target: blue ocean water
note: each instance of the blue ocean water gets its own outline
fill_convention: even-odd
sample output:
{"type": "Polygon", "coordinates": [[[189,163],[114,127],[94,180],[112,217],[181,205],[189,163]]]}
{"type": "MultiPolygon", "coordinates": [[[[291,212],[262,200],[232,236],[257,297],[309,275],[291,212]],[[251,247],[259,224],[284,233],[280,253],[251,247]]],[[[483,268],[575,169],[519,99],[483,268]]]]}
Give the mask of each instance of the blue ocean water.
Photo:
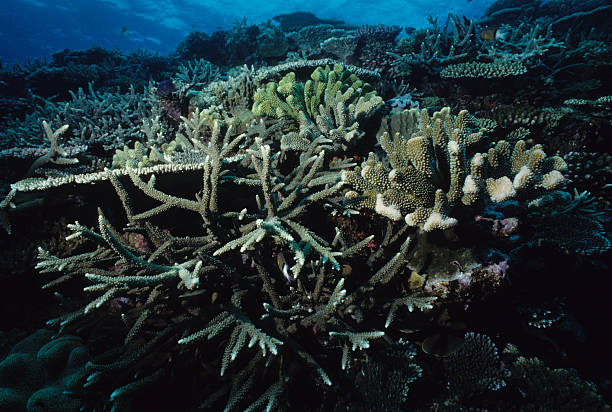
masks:
{"type": "Polygon", "coordinates": [[[279,14],[303,11],[314,13],[320,18],[334,18],[357,24],[380,24],[419,27],[426,27],[428,15],[445,17],[450,12],[477,19],[494,0],[414,0],[410,1],[392,0],[374,2],[362,0],[350,1],[245,1],[167,0],[159,1],[125,0],[3,0],[0,12],[0,60],[5,64],[20,63],[39,58],[48,58],[52,53],[64,49],[83,49],[95,46],[107,48],[117,48],[123,51],[147,50],[164,54],[173,51],[179,42],[191,31],[196,30],[210,34],[215,30],[231,28],[234,22],[246,18],[248,24],[257,24],[279,14]]]}

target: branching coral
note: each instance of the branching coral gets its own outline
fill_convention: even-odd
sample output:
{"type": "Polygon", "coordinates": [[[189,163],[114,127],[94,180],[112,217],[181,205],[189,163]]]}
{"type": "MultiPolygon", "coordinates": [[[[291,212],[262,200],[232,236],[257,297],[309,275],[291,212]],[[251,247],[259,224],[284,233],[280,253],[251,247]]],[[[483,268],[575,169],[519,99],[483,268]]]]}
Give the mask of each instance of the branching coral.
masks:
{"type": "MultiPolygon", "coordinates": [[[[302,348],[302,335],[313,343],[326,344],[329,339],[352,342],[354,349],[366,350],[371,339],[383,337],[384,333],[360,330],[352,319],[349,307],[355,298],[348,299],[343,279],[339,276],[340,260],[356,254],[372,240],[371,235],[351,247],[340,240],[340,230],[330,243],[304,225],[304,216],[309,208],[330,199],[340,188],[339,171],[353,165],[345,160],[324,164],[325,152],[319,146],[326,138],[315,139],[300,158],[298,167],[289,173],[282,174],[263,133],[251,140],[247,134],[233,135],[230,127],[223,136],[218,122],[210,131],[201,115],[183,119],[183,137],[203,153],[201,186],[194,200],[169,194],[157,187],[154,174],[145,182],[143,170],[129,168],[104,172],[114,186],[126,212],[130,231],[139,233],[151,247],[144,248],[131,245],[100,210],[97,229],[88,228],[77,222],[69,226],[73,233],[68,239],[83,238],[96,245],[91,250],[67,257],[57,257],[40,248],[38,269],[45,273],[62,272],[62,276],[49,282],[45,287],[52,288],[77,277],[84,277],[90,284],[84,291],[97,295],[79,309],[52,320],[50,324],[65,329],[107,310],[115,301],[140,303],[129,315],[124,313],[121,318],[129,328],[124,341],[130,349],[110,362],[100,362],[90,365],[84,375],[85,386],[98,393],[110,394],[107,402],[116,406],[128,400],[130,394],[158,379],[170,366],[150,367],[135,381],[120,373],[151,357],[158,346],[180,344],[187,352],[205,344],[207,340],[225,340],[225,350],[212,360],[219,363],[220,380],[207,389],[203,400],[216,404],[224,398],[227,410],[243,403],[253,408],[260,404],[278,405],[293,377],[289,370],[304,368],[313,374],[315,381],[331,386],[331,378],[317,358],[302,348]],[[152,223],[152,219],[173,209],[182,209],[200,215],[204,229],[193,227],[190,236],[177,236],[152,223]],[[140,211],[136,209],[121,176],[126,174],[142,193],[159,204],[140,211]],[[263,264],[270,261],[270,248],[293,259],[291,275],[263,264]],[[227,192],[228,186],[245,198],[259,191],[243,210],[232,212],[227,192]],[[293,291],[295,284],[311,289],[308,300],[293,291]],[[169,323],[159,310],[160,304],[179,318],[169,323]],[[253,345],[260,349],[254,354],[245,355],[253,345]],[[318,274],[315,279],[307,274],[305,268],[318,274]],[[232,176],[226,168],[231,163],[235,169],[232,176]],[[144,338],[149,342],[138,345],[144,338]]],[[[350,356],[346,345],[339,364],[346,369],[361,355],[350,356]]]]}
{"type": "Polygon", "coordinates": [[[354,139],[362,136],[358,129],[360,120],[371,116],[376,109],[382,105],[382,100],[369,84],[365,83],[349,70],[335,64],[332,70],[329,66],[324,68],[318,67],[311,75],[311,79],[304,84],[297,82],[295,72],[288,73],[277,83],[271,82],[255,93],[253,108],[254,114],[278,117],[288,116],[300,122],[300,135],[290,134],[286,136],[283,143],[285,148],[302,151],[306,143],[322,135],[334,142],[334,146],[344,147],[354,139]]]}
{"type": "Polygon", "coordinates": [[[511,368],[510,382],[520,388],[524,400],[516,410],[545,410],[594,410],[609,411],[610,409],[596,389],[590,382],[584,381],[574,370],[560,369],[554,369],[547,366],[540,359],[519,357],[513,364],[511,368]]]}
{"type": "Polygon", "coordinates": [[[479,53],[479,59],[489,60],[503,60],[507,62],[519,62],[530,68],[536,67],[541,65],[543,61],[543,57],[550,49],[563,47],[563,42],[557,41],[553,36],[550,24],[542,35],[542,27],[538,24],[521,23],[518,27],[511,27],[508,25],[502,25],[500,29],[504,34],[502,38],[487,45],[486,52],[479,53]]]}
{"type": "MultiPolygon", "coordinates": [[[[67,142],[72,147],[87,145],[101,145],[107,149],[117,148],[138,138],[145,140],[150,137],[143,126],[143,119],[150,118],[148,123],[155,124],[156,116],[161,116],[161,107],[155,104],[156,100],[153,92],[154,88],[152,82],[142,93],[132,87],[128,93],[121,93],[117,91],[100,92],[95,90],[91,82],[87,90],[80,89],[76,92],[70,91],[70,100],[58,103],[38,96],[32,96],[37,105],[36,110],[21,120],[9,125],[2,135],[2,140],[13,139],[11,135],[17,135],[21,138],[18,146],[38,146],[42,143],[38,135],[38,125],[41,119],[48,119],[49,123],[65,125],[70,125],[71,135],[67,142]]],[[[161,124],[157,128],[162,129],[161,124]]]]}
{"type": "Polygon", "coordinates": [[[417,353],[414,347],[401,339],[397,343],[393,343],[387,351],[375,354],[364,371],[356,376],[355,383],[361,398],[350,403],[358,410],[375,410],[381,408],[385,410],[398,410],[405,406],[406,399],[409,393],[411,383],[422,375],[422,370],[417,364],[412,362],[417,353]]]}
{"type": "Polygon", "coordinates": [[[444,26],[438,26],[438,17],[429,16],[428,21],[433,27],[417,32],[414,40],[416,44],[409,44],[409,40],[399,44],[399,50],[404,53],[400,54],[391,53],[397,60],[396,64],[416,64],[432,66],[442,63],[450,63],[467,57],[478,45],[478,38],[475,34],[475,23],[471,20],[466,23],[457,15],[449,13],[444,26]],[[448,30],[449,23],[451,25],[452,31],[452,36],[448,30]]]}
{"type": "Polygon", "coordinates": [[[0,224],[6,231],[9,235],[11,232],[11,226],[9,217],[9,213],[10,209],[16,208],[12,201],[17,191],[13,188],[4,198],[0,203],[0,224]]]}
{"type": "Polygon", "coordinates": [[[499,126],[503,128],[521,127],[536,128],[540,128],[547,132],[549,132],[559,125],[559,121],[570,111],[566,108],[558,108],[546,107],[542,108],[525,105],[520,105],[516,106],[502,106],[496,109],[491,113],[484,116],[496,121],[499,126]]]}
{"type": "MultiPolygon", "coordinates": [[[[236,216],[249,219],[256,217],[254,221],[243,226],[239,231],[245,234],[227,243],[214,252],[215,256],[240,246],[241,253],[252,248],[253,244],[259,242],[267,235],[273,236],[279,242],[289,244],[294,254],[296,264],[291,269],[296,278],[306,260],[307,251],[312,249],[320,255],[324,262],[328,261],[336,268],[340,267],[335,257],[341,252],[332,252],[325,241],[298,223],[294,219],[300,215],[309,203],[329,196],[339,189],[341,185],[337,184],[321,191],[311,193],[304,197],[303,188],[309,187],[322,164],[325,152],[321,150],[307,174],[302,167],[291,181],[275,183],[278,194],[270,187],[271,181],[270,166],[270,147],[262,144],[260,140],[256,139],[255,144],[255,149],[250,152],[252,164],[256,171],[262,189],[265,205],[261,205],[260,216],[247,213],[246,209],[238,213],[230,213],[225,216],[236,216]],[[283,192],[287,195],[282,201],[277,200],[283,192]]],[[[255,182],[244,180],[243,182],[252,184],[255,182]]]]}
{"type": "Polygon", "coordinates": [[[364,163],[353,171],[343,171],[342,180],[352,188],[344,195],[349,204],[373,209],[378,213],[395,220],[403,218],[409,226],[417,226],[426,231],[454,227],[459,220],[451,215],[457,210],[457,216],[471,209],[473,214],[487,198],[497,203],[517,197],[537,195],[560,185],[564,179],[560,171],[565,168],[565,162],[559,157],[547,157],[539,145],[527,150],[523,141],[517,142],[513,147],[505,141],[500,141],[486,153],[478,153],[472,148],[483,138],[483,132],[470,125],[470,117],[466,111],[460,112],[458,116],[451,116],[450,109],[446,108],[430,117],[426,110],[420,111],[413,109],[394,115],[401,117],[402,131],[392,136],[385,132],[379,137],[386,156],[381,162],[373,152],[364,163]]]}
{"type": "Polygon", "coordinates": [[[58,139],[69,127],[68,125],[64,125],[54,131],[50,127],[47,122],[43,120],[42,122],[45,134],[50,143],[50,150],[44,155],[35,160],[28,173],[29,174],[33,172],[38,168],[48,163],[51,163],[59,165],[66,165],[78,163],[78,159],[73,158],[69,158],[67,153],[59,144],[58,139]]]}
{"type": "Polygon", "coordinates": [[[196,59],[180,65],[175,78],[186,86],[183,87],[201,87],[208,83],[220,79],[220,73],[219,68],[207,60],[201,59],[196,59]]]}

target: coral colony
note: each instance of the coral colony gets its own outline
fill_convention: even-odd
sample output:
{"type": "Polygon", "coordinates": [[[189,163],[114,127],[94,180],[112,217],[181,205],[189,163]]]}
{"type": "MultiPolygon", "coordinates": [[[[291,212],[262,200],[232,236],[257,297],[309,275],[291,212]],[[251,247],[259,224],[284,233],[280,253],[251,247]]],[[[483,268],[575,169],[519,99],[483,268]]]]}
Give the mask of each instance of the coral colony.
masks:
{"type": "Polygon", "coordinates": [[[610,285],[603,275],[610,264],[610,216],[612,157],[604,148],[612,132],[612,32],[608,21],[612,6],[595,2],[499,0],[476,22],[450,13],[444,21],[429,17],[429,28],[413,30],[381,26],[357,26],[304,13],[284,14],[257,26],[238,21],[232,30],[190,34],[169,57],[91,49],[56,53],[51,62],[0,68],[2,194],[0,221],[6,233],[3,243],[4,278],[29,278],[24,300],[44,309],[1,337],[0,409],[37,411],[252,410],[388,411],[535,410],[609,411],[610,382],[596,365],[597,345],[589,345],[598,329],[585,319],[580,303],[580,283],[610,285]]]}

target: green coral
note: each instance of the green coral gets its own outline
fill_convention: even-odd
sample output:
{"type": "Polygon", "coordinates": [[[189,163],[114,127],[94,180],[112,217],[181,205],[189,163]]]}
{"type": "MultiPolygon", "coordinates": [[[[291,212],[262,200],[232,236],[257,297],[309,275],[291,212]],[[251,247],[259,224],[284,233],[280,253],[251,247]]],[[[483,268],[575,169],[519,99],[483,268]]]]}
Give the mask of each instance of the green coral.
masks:
{"type": "Polygon", "coordinates": [[[370,84],[363,82],[354,73],[340,65],[334,65],[334,67],[317,67],[311,74],[311,79],[303,83],[297,82],[295,73],[291,72],[285,75],[278,83],[272,82],[267,83],[264,88],[257,89],[254,97],[253,112],[257,115],[263,115],[280,118],[286,115],[299,121],[299,111],[304,112],[313,121],[319,112],[319,105],[325,103],[325,93],[329,92],[334,97],[338,91],[344,94],[351,88],[354,92],[350,103],[362,97],[367,101],[377,94],[370,84]]]}
{"type": "MultiPolygon", "coordinates": [[[[197,109],[179,124],[174,142],[151,126],[150,145],[139,143],[118,152],[113,171],[98,172],[98,180],[112,183],[125,210],[126,219],[98,214],[98,229],[72,223],[67,240],[86,240],[92,248],[67,256],[39,250],[38,270],[63,273],[46,288],[68,280],[89,282],[83,291],[94,294],[88,303],[49,322],[52,326],[82,330],[115,319],[113,338],[124,341],[124,346],[89,365],[79,388],[96,408],[121,408],[127,400],[155,392],[147,387],[163,373],[170,377],[154,388],[169,387],[184,406],[228,410],[281,409],[295,406],[295,391],[320,391],[323,409],[353,405],[368,410],[399,410],[406,407],[407,385],[422,373],[412,360],[416,352],[395,343],[397,337],[424,325],[425,353],[439,353],[425,334],[435,318],[443,329],[455,310],[493,292],[507,262],[483,262],[491,246],[487,229],[471,237],[481,223],[455,231],[428,233],[472,220],[487,203],[541,196],[562,183],[563,161],[521,141],[489,143],[485,137],[498,123],[491,119],[477,119],[463,111],[454,116],[447,107],[431,115],[427,111],[409,110],[385,119],[386,125],[378,137],[380,146],[356,169],[356,152],[330,158],[330,149],[349,146],[364,134],[358,125],[382,105],[382,99],[352,72],[340,66],[316,67],[274,69],[264,81],[246,68],[234,93],[219,93],[209,111],[197,109]],[[386,223],[386,231],[374,220],[342,205],[342,186],[348,186],[345,205],[369,208],[403,224],[386,223]],[[251,116],[239,122],[226,120],[243,105],[251,116]],[[192,375],[180,362],[192,359],[205,366],[192,375]],[[125,232],[140,236],[145,245],[125,241],[125,232]],[[262,119],[257,126],[250,123],[255,113],[280,119],[262,119]],[[307,70],[312,73],[308,82],[298,78],[307,70]],[[117,314],[118,301],[129,307],[117,314]],[[192,387],[202,388],[192,399],[192,387]],[[128,223],[123,229],[112,222],[128,223]],[[284,153],[287,148],[304,153],[284,153]]],[[[485,392],[499,382],[499,359],[489,339],[471,337],[481,345],[466,343],[449,369],[455,378],[444,379],[456,393],[485,392]]],[[[76,339],[66,336],[39,352],[49,370],[61,371],[76,339]]],[[[53,386],[39,393],[40,399],[56,399],[64,394],[53,386]]],[[[16,403],[19,393],[10,386],[2,390],[8,402],[16,403]]],[[[11,195],[0,204],[0,218],[7,216],[11,195]]],[[[24,383],[30,371],[25,367],[17,369],[24,383]]],[[[217,83],[217,92],[233,81],[217,83]]],[[[49,410],[55,406],[36,399],[49,410]]],[[[515,240],[499,239],[496,245],[515,240]]]]}
{"type": "MultiPolygon", "coordinates": [[[[208,339],[223,340],[225,350],[212,351],[217,373],[203,372],[212,385],[204,389],[201,400],[217,407],[225,399],[227,409],[265,404],[271,407],[285,402],[288,387],[296,370],[311,371],[316,382],[331,386],[332,380],[316,358],[303,347],[295,332],[316,344],[319,340],[327,344],[330,330],[342,335],[341,340],[361,337],[360,350],[350,356],[365,359],[367,340],[382,334],[360,335],[365,329],[354,326],[345,310],[346,291],[339,271],[345,258],[366,247],[372,236],[352,245],[342,239],[340,231],[329,241],[311,229],[307,219],[320,204],[331,202],[340,189],[339,170],[353,165],[341,160],[325,164],[326,151],[319,146],[327,140],[319,137],[301,157],[297,166],[287,174],[281,172],[278,159],[267,142],[271,140],[262,120],[256,136],[234,135],[229,128],[223,135],[217,122],[211,131],[206,127],[205,116],[194,116],[184,120],[180,136],[205,154],[200,182],[193,199],[168,194],[156,185],[155,175],[145,181],[135,168],[125,170],[134,186],[154,202],[144,210],[135,209],[123,179],[111,171],[105,172],[118,194],[131,227],[141,234],[153,248],[138,249],[122,241],[121,229],[117,228],[99,211],[98,228],[90,229],[77,222],[68,226],[73,232],[67,240],[82,238],[93,246],[91,250],[68,257],[56,257],[40,248],[38,268],[45,272],[63,272],[63,276],[50,283],[56,285],[78,275],[91,283],[84,290],[95,294],[87,305],[50,321],[51,325],[67,328],[104,314],[112,298],[135,299],[144,303],[121,318],[128,327],[124,350],[90,365],[86,379],[87,393],[103,393],[106,402],[116,408],[133,398],[132,394],[158,378],[159,374],[170,370],[170,364],[159,360],[158,347],[182,347],[182,351],[200,352],[208,339]],[[171,210],[182,209],[197,215],[190,223],[192,236],[176,236],[153,224],[151,220],[171,210]],[[285,300],[298,282],[312,287],[311,301],[295,306],[285,300]],[[158,309],[168,303],[175,308],[185,305],[184,320],[166,323],[158,309]],[[284,267],[269,266],[271,247],[282,257],[284,267]],[[254,278],[240,258],[251,259],[260,280],[254,278]],[[262,296],[260,287],[247,287],[249,283],[258,284],[262,281],[266,305],[252,305],[262,296]],[[311,271],[320,272],[318,286],[313,285],[311,271]],[[205,294],[212,304],[200,312],[205,294]],[[155,327],[159,321],[167,325],[164,329],[155,327]],[[261,350],[248,350],[256,344],[261,350]],[[135,368],[140,374],[133,379],[135,368]]],[[[353,364],[360,368],[362,362],[350,360],[353,364]]]]}
{"type": "MultiPolygon", "coordinates": [[[[257,115],[262,115],[279,118],[285,116],[289,116],[295,118],[298,116],[298,108],[293,104],[293,94],[288,94],[284,95],[279,89],[279,84],[272,82],[270,82],[263,88],[258,89],[254,96],[254,101],[252,111],[257,115]]],[[[281,81],[284,87],[280,87],[281,90],[286,90],[286,83],[291,80],[287,77],[291,74],[287,74],[281,81]]]]}
{"type": "Polygon", "coordinates": [[[331,147],[346,149],[346,144],[363,135],[359,130],[359,121],[372,115],[383,103],[371,85],[362,81],[351,71],[339,65],[332,67],[318,67],[311,73],[311,79],[303,83],[296,81],[296,76],[294,72],[287,73],[278,83],[270,82],[256,91],[252,110],[254,114],[280,118],[289,117],[299,122],[299,133],[293,132],[285,134],[281,140],[281,149],[286,150],[306,150],[310,142],[322,135],[333,141],[331,147]]]}

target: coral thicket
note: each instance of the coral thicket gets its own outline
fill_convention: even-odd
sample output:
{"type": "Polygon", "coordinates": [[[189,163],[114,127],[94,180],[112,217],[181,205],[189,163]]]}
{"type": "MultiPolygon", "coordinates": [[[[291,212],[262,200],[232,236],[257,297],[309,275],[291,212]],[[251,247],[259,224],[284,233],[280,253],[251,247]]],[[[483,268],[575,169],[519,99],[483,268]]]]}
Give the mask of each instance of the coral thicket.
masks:
{"type": "Polygon", "coordinates": [[[95,50],[57,53],[52,62],[0,69],[0,213],[3,292],[30,297],[6,306],[11,329],[0,334],[0,410],[321,410],[608,410],[605,355],[611,341],[603,336],[601,318],[610,284],[610,157],[606,150],[611,129],[609,51],[610,30],[599,3],[588,9],[574,2],[497,1],[479,21],[450,13],[444,18],[429,16],[427,28],[357,26],[304,13],[282,14],[257,25],[238,20],[231,29],[208,34],[194,30],[169,57],[95,50]],[[564,28],[582,17],[595,27],[564,28]]]}

